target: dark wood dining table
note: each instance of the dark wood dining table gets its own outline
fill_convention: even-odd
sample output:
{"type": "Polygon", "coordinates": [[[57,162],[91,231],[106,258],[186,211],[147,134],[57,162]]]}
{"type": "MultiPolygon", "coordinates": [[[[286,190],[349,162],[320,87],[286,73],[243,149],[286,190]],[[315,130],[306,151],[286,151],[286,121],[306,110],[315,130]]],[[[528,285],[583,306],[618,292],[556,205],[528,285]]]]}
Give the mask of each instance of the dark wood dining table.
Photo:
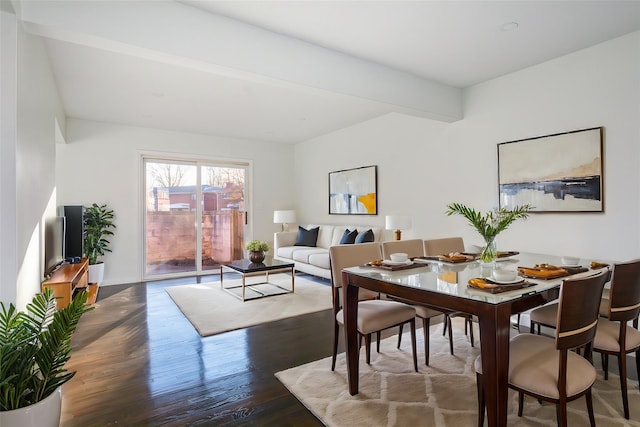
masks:
{"type": "MultiPolygon", "coordinates": [[[[479,322],[483,375],[485,390],[488,426],[506,426],[507,421],[509,344],[511,327],[511,316],[541,305],[558,298],[562,279],[593,274],[591,270],[570,276],[552,279],[527,279],[532,286],[500,293],[492,293],[467,286],[470,278],[490,276],[494,267],[514,268],[518,266],[530,267],[542,263],[560,265],[560,257],[540,254],[520,253],[508,259],[501,260],[492,265],[483,264],[478,261],[454,264],[433,261],[420,263],[420,267],[393,271],[367,266],[352,267],[342,270],[343,295],[345,319],[344,324],[349,392],[352,396],[358,393],[359,366],[359,342],[357,335],[358,288],[364,288],[429,306],[470,313],[477,316],[479,322]]],[[[581,264],[588,267],[589,261],[581,260],[581,264]]]]}

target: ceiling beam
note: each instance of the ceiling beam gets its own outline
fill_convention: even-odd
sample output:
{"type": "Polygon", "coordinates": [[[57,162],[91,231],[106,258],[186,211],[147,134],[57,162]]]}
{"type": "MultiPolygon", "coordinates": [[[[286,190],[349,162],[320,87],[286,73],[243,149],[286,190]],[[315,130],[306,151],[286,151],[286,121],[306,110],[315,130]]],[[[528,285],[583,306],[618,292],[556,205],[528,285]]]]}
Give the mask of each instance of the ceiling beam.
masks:
{"type": "Polygon", "coordinates": [[[41,36],[231,77],[269,84],[295,86],[298,90],[327,91],[383,103],[392,106],[395,111],[446,122],[453,122],[462,118],[462,89],[434,82],[405,72],[354,57],[343,53],[272,32],[235,20],[172,1],[28,1],[21,4],[21,19],[26,30],[41,36]]]}

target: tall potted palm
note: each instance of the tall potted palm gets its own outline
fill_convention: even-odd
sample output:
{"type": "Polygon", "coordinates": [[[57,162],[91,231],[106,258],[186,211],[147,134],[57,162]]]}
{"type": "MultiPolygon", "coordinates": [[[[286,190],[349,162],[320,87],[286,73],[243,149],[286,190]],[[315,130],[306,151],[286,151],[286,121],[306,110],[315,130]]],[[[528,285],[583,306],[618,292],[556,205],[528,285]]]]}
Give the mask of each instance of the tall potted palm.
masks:
{"type": "Polygon", "coordinates": [[[49,288],[42,293],[35,295],[25,311],[17,311],[13,303],[8,306],[0,302],[0,402],[0,425],[9,427],[52,426],[59,426],[61,409],[61,386],[72,378],[76,372],[69,372],[64,368],[71,355],[71,337],[82,315],[93,308],[85,304],[87,300],[87,291],[79,291],[67,307],[57,311],[55,295],[49,288]]]}
{"type": "Polygon", "coordinates": [[[89,283],[94,283],[101,284],[104,276],[104,262],[98,259],[107,252],[111,252],[110,243],[105,237],[115,235],[111,229],[117,228],[113,221],[114,215],[114,211],[105,204],[99,205],[95,203],[85,209],[84,216],[84,251],[89,263],[89,283]]]}

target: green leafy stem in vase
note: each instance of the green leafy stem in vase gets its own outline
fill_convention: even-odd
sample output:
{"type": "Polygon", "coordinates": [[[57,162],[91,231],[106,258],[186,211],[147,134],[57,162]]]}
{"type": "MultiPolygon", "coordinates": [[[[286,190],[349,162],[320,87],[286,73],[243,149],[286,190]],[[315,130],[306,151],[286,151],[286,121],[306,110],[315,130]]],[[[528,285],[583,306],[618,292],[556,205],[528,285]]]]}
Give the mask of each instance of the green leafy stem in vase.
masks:
{"type": "Polygon", "coordinates": [[[484,262],[490,262],[494,260],[496,255],[495,250],[495,239],[498,234],[504,230],[517,219],[526,219],[533,207],[528,204],[517,206],[511,210],[504,208],[497,208],[485,213],[479,212],[460,203],[452,203],[447,206],[447,210],[446,214],[449,216],[456,214],[464,216],[468,221],[484,239],[485,245],[479,258],[484,262]]]}

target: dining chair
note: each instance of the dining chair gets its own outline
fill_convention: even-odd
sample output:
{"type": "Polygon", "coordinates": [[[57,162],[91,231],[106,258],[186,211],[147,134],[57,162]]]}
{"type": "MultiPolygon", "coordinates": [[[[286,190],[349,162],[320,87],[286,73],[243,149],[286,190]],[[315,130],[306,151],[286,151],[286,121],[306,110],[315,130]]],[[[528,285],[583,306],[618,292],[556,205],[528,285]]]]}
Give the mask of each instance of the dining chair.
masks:
{"type": "MultiPolygon", "coordinates": [[[[510,339],[509,352],[508,386],[518,392],[518,417],[522,416],[525,393],[541,401],[549,401],[556,405],[557,426],[567,427],[567,403],[585,395],[591,427],[595,426],[591,388],[596,379],[596,371],[590,360],[593,340],[596,334],[599,305],[606,278],[605,272],[601,272],[585,278],[567,279],[561,283],[558,307],[558,320],[554,338],[530,333],[521,333],[510,339]],[[585,349],[583,356],[571,350],[581,347],[585,349]]],[[[482,360],[480,356],[475,360],[478,400],[478,426],[484,425],[485,400],[482,373],[482,360]]]]}
{"type": "MultiPolygon", "coordinates": [[[[445,315],[446,311],[440,310],[422,305],[417,304],[414,302],[397,298],[392,298],[394,299],[414,306],[417,317],[422,320],[424,341],[425,365],[429,366],[430,344],[429,334],[430,326],[430,320],[437,316],[443,315],[444,322],[450,321],[450,317],[445,315]]],[[[395,240],[382,242],[382,251],[383,259],[389,259],[391,253],[406,253],[409,258],[413,258],[424,255],[424,245],[422,239],[409,239],[407,240],[395,240]]],[[[453,356],[453,341],[452,328],[449,326],[449,340],[450,352],[453,356]]],[[[398,348],[400,347],[402,335],[402,324],[398,338],[398,348]]]]}
{"type": "MultiPolygon", "coordinates": [[[[424,254],[427,256],[434,256],[456,252],[465,252],[464,240],[460,237],[448,237],[446,238],[432,239],[424,240],[424,254]]],[[[443,330],[443,336],[447,331],[447,327],[450,332],[451,330],[451,318],[457,316],[465,318],[465,335],[469,334],[470,338],[471,346],[474,347],[473,322],[473,316],[470,314],[462,312],[449,312],[445,314],[445,320],[443,330]]],[[[453,345],[450,343],[451,353],[453,356],[453,345]]]]}
{"type": "MultiPolygon", "coordinates": [[[[541,327],[544,326],[552,329],[556,328],[558,303],[554,302],[531,310],[530,315],[530,332],[535,334],[536,326],[538,335],[541,334],[541,327]]],[[[607,290],[604,290],[599,307],[599,315],[602,317],[608,317],[609,300],[607,290]]],[[[605,271],[606,277],[606,282],[610,281],[612,277],[612,271],[608,267],[605,271]]]]}
{"type": "Polygon", "coordinates": [[[637,375],[640,375],[640,331],[628,325],[628,322],[636,322],[640,313],[640,259],[614,265],[612,279],[608,297],[607,318],[600,318],[593,344],[593,350],[601,354],[605,380],[608,380],[608,359],[609,355],[617,356],[624,413],[625,418],[629,420],[629,409],[627,387],[627,366],[626,354],[635,353],[637,375]]]}
{"type": "MultiPolygon", "coordinates": [[[[381,331],[397,326],[409,323],[411,328],[411,333],[414,370],[418,372],[416,346],[415,307],[396,301],[379,299],[378,294],[364,289],[359,289],[359,295],[357,323],[357,329],[361,346],[362,339],[364,336],[366,349],[366,363],[370,364],[371,335],[375,332],[377,340],[377,351],[380,352],[381,331]]],[[[381,258],[381,246],[379,242],[331,246],[329,249],[331,273],[334,322],[334,339],[331,371],[335,370],[340,326],[344,326],[344,313],[341,302],[342,270],[346,268],[361,265],[381,258]]]]}

